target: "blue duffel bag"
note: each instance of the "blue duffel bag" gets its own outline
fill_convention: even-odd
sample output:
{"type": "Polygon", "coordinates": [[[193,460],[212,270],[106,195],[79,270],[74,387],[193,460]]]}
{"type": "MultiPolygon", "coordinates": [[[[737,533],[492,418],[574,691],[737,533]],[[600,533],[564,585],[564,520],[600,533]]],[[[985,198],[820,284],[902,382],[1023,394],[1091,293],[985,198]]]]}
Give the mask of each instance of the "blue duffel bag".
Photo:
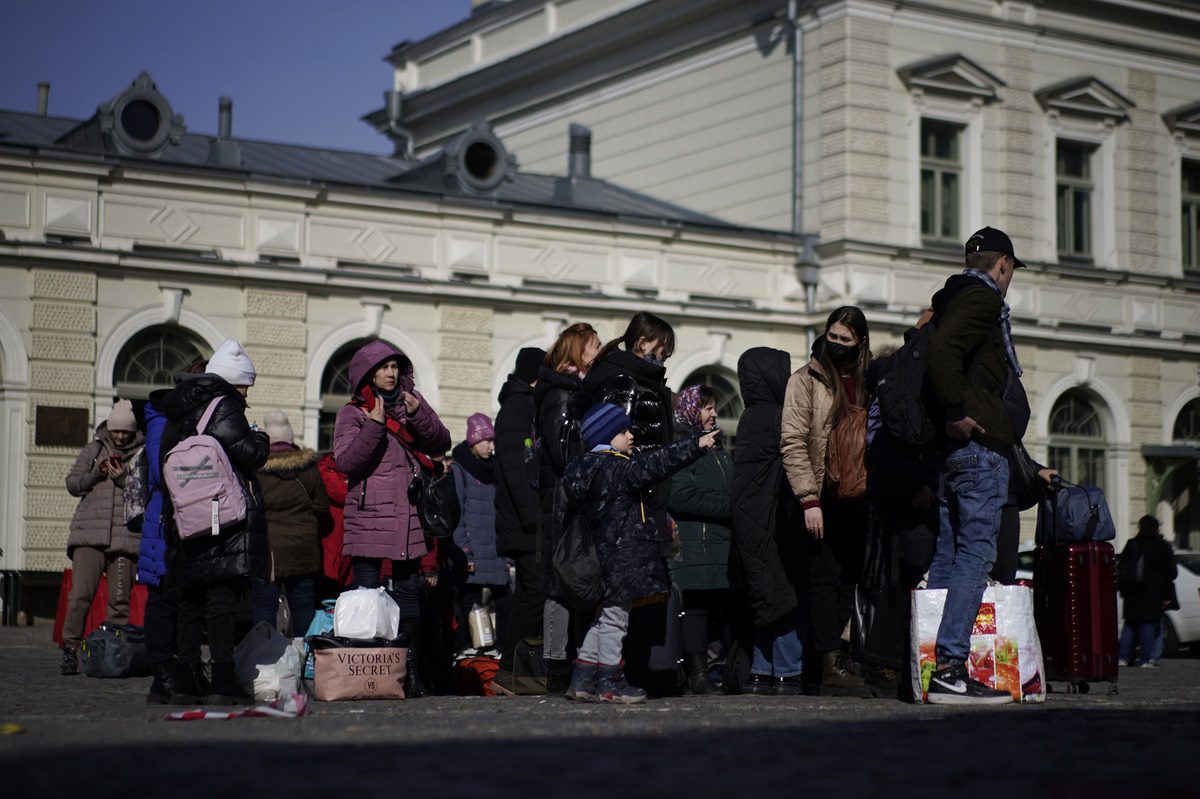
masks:
{"type": "Polygon", "coordinates": [[[1097,487],[1072,484],[1056,476],[1052,481],[1052,489],[1039,505],[1036,534],[1038,543],[1044,545],[1076,541],[1107,541],[1115,538],[1116,530],[1103,491],[1097,487]]]}

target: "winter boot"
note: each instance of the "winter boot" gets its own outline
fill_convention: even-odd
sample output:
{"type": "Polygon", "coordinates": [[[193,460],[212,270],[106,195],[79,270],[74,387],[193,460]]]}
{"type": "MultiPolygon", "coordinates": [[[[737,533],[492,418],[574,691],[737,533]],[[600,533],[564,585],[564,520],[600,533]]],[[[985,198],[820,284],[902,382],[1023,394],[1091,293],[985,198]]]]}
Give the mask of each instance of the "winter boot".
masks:
{"type": "Polygon", "coordinates": [[[246,705],[253,704],[253,698],[237,678],[234,663],[221,663],[213,662],[211,691],[209,696],[211,705],[246,705]]]}
{"type": "Polygon", "coordinates": [[[562,694],[567,690],[574,675],[573,662],[568,660],[545,659],[547,675],[547,694],[562,694]]]}
{"type": "Polygon", "coordinates": [[[580,660],[576,660],[569,684],[564,695],[569,699],[581,702],[597,702],[597,694],[598,664],[580,660]]]}
{"type": "Polygon", "coordinates": [[[707,653],[685,653],[683,666],[686,678],[686,687],[689,693],[700,696],[717,694],[721,691],[713,684],[709,678],[707,658],[707,653]]]}
{"type": "Polygon", "coordinates": [[[420,652],[420,624],[416,622],[402,624],[402,630],[408,640],[407,653],[405,695],[406,699],[425,698],[429,693],[422,676],[420,652]]]}
{"type": "Polygon", "coordinates": [[[177,681],[176,676],[179,665],[173,661],[152,665],[153,679],[146,698],[146,703],[153,705],[164,705],[171,704],[173,696],[176,692],[177,681]]]}
{"type": "MultiPolygon", "coordinates": [[[[174,661],[166,665],[171,666],[172,674],[170,704],[190,706],[204,704],[207,700],[210,688],[208,681],[204,675],[202,666],[199,662],[191,663],[180,661],[174,661]]],[[[149,695],[146,701],[150,702],[149,695]]]]}
{"type": "Polygon", "coordinates": [[[60,673],[64,676],[71,676],[79,673],[78,661],[76,648],[72,647],[64,646],[62,650],[62,657],[60,663],[60,673]]]}
{"type": "Polygon", "coordinates": [[[779,677],[775,678],[774,689],[774,695],[779,696],[797,696],[804,695],[804,683],[801,675],[797,675],[786,677],[779,677]]]}
{"type": "Polygon", "coordinates": [[[623,663],[615,666],[597,665],[597,681],[596,685],[597,701],[603,703],[608,702],[622,704],[631,704],[644,703],[648,696],[643,689],[629,685],[625,678],[623,663]]]}
{"type": "Polygon", "coordinates": [[[821,695],[826,696],[853,696],[867,698],[871,698],[874,694],[866,685],[862,678],[850,673],[841,665],[838,651],[832,651],[822,655],[822,680],[821,695]]]}
{"type": "Polygon", "coordinates": [[[751,673],[743,689],[742,693],[750,695],[773,695],[775,692],[774,687],[775,679],[771,676],[751,673]]]}

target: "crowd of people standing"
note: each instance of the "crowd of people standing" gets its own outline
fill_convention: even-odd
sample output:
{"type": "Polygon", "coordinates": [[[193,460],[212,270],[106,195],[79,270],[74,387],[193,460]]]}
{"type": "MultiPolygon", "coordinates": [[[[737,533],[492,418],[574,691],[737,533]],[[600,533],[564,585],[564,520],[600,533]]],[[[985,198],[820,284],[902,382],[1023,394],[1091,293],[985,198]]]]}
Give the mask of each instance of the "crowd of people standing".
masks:
{"type": "Polygon", "coordinates": [[[666,364],[675,351],[675,329],[652,312],[635,313],[622,335],[606,343],[587,322],[568,325],[548,350],[523,348],[501,391],[496,419],[476,412],[453,449],[450,431],[415,384],[412,362],[383,340],[364,344],[350,361],[351,396],[337,414],[330,454],[297,447],[287,415],[268,411],[261,431],[245,415],[256,370],[241,345],[230,341],[150,398],[141,432],[127,401],[118,403],[67,477],[71,493],[82,497],[68,548],[76,574],[65,626],[62,672],[74,673],[83,617],[102,571],[108,574],[111,620],[126,621],[132,573],[149,586],[145,631],[155,671],[149,702],[247,701],[231,670],[238,602],[250,588],[254,620],[277,624],[283,603],[295,635],[303,635],[319,603],[348,587],[385,587],[396,600],[409,646],[409,696],[445,691],[456,654],[497,655],[499,683],[528,692],[564,693],[577,701],[641,702],[649,695],[731,693],[866,696],[895,691],[900,675],[854,663],[847,643],[855,594],[869,549],[883,540],[898,550],[902,588],[915,588],[928,572],[929,586],[949,589],[930,701],[1001,701],[998,693],[967,678],[963,645],[988,575],[1010,582],[1017,541],[1007,452],[1020,440],[1029,416],[1003,298],[1020,263],[1006,234],[986,227],[966,242],[966,271],[950,279],[905,339],[930,322],[930,409],[940,428],[934,443],[916,447],[889,434],[877,402],[883,361],[872,353],[866,315],[854,305],[834,309],[797,370],[788,352],[759,346],[740,355],[737,378],[745,405],[732,458],[717,427],[717,395],[705,384],[668,389],[666,364]],[[161,473],[166,452],[204,426],[230,457],[247,500],[246,518],[220,535],[179,538],[161,473]],[[410,490],[415,479],[451,469],[461,512],[452,536],[434,541],[427,535],[410,490]],[[563,540],[588,527],[602,573],[597,598],[583,602],[558,572],[563,540]],[[148,501],[135,530],[118,511],[132,453],[143,447],[148,501]],[[472,641],[467,617],[480,606],[495,612],[496,640],[482,647],[472,641]],[[213,666],[202,669],[200,645],[206,636],[213,666]]]}

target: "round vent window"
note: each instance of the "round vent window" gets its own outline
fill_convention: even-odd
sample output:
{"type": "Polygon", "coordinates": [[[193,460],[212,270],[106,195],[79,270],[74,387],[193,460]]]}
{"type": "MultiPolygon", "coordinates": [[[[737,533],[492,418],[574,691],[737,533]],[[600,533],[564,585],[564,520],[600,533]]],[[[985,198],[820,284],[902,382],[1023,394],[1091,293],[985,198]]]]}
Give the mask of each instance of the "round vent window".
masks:
{"type": "Polygon", "coordinates": [[[472,177],[479,181],[484,182],[493,176],[499,162],[498,154],[495,149],[489,142],[477,141],[467,147],[464,158],[465,166],[472,177]]]}
{"type": "Polygon", "coordinates": [[[145,99],[135,99],[126,104],[120,115],[121,125],[125,132],[130,138],[140,142],[148,142],[154,139],[159,131],[161,120],[161,114],[156,105],[145,99]]]}

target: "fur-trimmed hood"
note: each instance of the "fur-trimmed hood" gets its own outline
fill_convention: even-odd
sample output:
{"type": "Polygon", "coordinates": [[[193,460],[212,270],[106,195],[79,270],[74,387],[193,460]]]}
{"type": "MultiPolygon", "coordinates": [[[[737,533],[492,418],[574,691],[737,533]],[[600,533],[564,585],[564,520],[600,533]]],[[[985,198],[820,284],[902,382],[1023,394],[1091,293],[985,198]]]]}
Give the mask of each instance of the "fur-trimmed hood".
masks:
{"type": "Polygon", "coordinates": [[[319,460],[319,456],[314,450],[306,448],[274,451],[269,454],[266,463],[260,468],[260,472],[274,474],[285,474],[291,472],[298,472],[304,469],[317,464],[319,460]]]}

